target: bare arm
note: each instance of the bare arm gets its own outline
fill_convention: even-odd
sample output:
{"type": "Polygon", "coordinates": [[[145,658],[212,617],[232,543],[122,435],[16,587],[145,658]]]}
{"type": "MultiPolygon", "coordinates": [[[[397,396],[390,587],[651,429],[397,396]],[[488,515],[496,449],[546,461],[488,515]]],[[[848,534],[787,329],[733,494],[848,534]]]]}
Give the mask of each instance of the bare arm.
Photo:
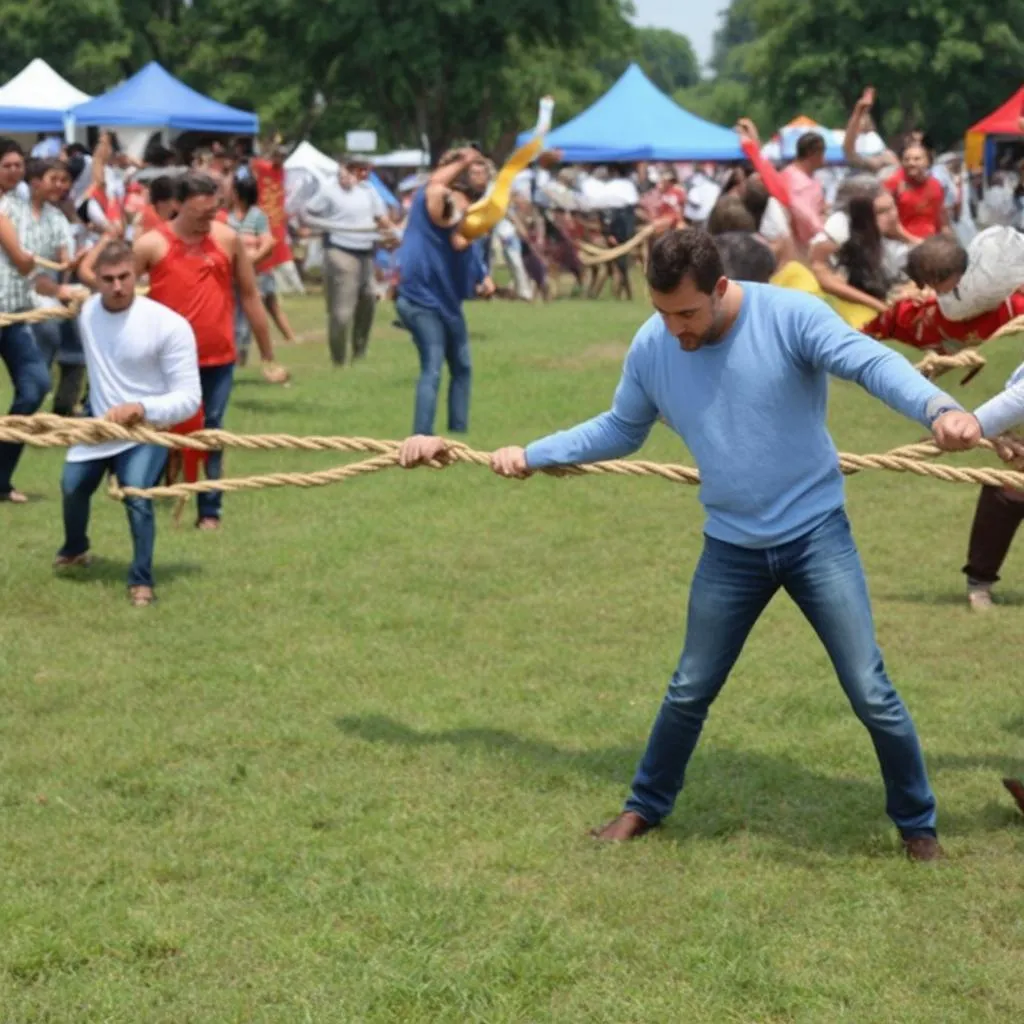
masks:
{"type": "Polygon", "coordinates": [[[266,313],[259,291],[253,263],[239,235],[232,233],[233,237],[229,243],[233,262],[235,280],[242,308],[250,324],[263,361],[272,363],[274,356],[266,313]]]}
{"type": "MultiPolygon", "coordinates": [[[[100,253],[109,243],[112,239],[108,236],[104,235],[95,246],[89,249],[79,264],[78,273],[79,280],[89,288],[94,290],[98,287],[95,271],[95,262],[100,253]]],[[[141,240],[135,245],[136,263],[136,270],[138,275],[138,251],[141,240]]]]}
{"type": "Polygon", "coordinates": [[[483,159],[475,149],[467,148],[459,151],[459,159],[437,169],[431,176],[426,186],[426,200],[427,210],[432,221],[439,226],[444,225],[444,203],[452,185],[473,161],[483,159]]]}
{"type": "Polygon", "coordinates": [[[14,223],[6,216],[0,213],[0,246],[17,271],[25,277],[34,270],[35,266],[34,256],[22,248],[14,223]]]}
{"type": "Polygon", "coordinates": [[[839,299],[864,305],[878,312],[884,312],[886,304],[849,284],[842,276],[829,265],[829,257],[839,249],[834,242],[830,241],[820,242],[813,246],[811,252],[811,269],[822,291],[839,299]]]}

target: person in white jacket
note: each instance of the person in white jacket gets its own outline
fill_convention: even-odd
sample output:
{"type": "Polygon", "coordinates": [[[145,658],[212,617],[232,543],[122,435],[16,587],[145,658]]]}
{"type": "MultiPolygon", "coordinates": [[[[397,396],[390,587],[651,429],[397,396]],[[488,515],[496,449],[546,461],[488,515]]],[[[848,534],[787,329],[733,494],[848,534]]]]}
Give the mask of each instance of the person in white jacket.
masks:
{"type": "MultiPolygon", "coordinates": [[[[86,300],[80,316],[80,328],[90,384],[89,413],[126,427],[144,423],[163,429],[189,419],[200,409],[201,397],[196,340],[188,320],[162,304],[135,295],[136,279],[132,249],[125,242],[113,241],[97,257],[94,268],[99,293],[86,300]]],[[[88,529],[91,498],[109,469],[124,487],[149,488],[156,484],[167,461],[167,449],[130,441],[110,441],[92,445],[77,445],[69,449],[62,477],[65,540],[54,562],[57,569],[90,564],[88,529]]],[[[134,606],[147,606],[154,601],[152,566],[156,528],[151,500],[131,497],[124,500],[135,553],[128,574],[129,596],[134,606]]]]}

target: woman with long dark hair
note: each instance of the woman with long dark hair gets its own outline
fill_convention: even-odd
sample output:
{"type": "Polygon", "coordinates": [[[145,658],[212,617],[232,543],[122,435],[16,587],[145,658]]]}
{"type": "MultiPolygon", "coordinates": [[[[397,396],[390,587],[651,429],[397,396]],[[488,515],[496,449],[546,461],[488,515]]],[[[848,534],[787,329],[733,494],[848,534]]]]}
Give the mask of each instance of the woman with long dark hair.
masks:
{"type": "Polygon", "coordinates": [[[885,312],[888,290],[901,279],[908,248],[894,237],[899,230],[894,200],[888,192],[872,188],[850,192],[844,209],[829,217],[822,232],[812,240],[810,255],[812,271],[822,291],[836,301],[842,315],[857,327],[871,319],[872,314],[885,312]]]}
{"type": "Polygon", "coordinates": [[[883,239],[877,223],[874,199],[864,195],[856,195],[850,200],[847,210],[849,221],[849,238],[839,249],[837,255],[837,265],[844,273],[849,286],[877,300],[884,302],[889,290],[889,283],[884,266],[883,239]]]}

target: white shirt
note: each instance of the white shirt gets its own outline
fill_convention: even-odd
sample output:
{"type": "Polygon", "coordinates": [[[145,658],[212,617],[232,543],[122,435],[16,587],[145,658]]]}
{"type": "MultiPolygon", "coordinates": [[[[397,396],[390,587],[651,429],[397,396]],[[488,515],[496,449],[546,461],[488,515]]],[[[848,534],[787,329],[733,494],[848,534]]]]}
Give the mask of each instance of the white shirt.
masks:
{"type": "Polygon", "coordinates": [[[1009,379],[1005,390],[986,402],[976,410],[975,414],[982,426],[985,437],[992,438],[1008,430],[1024,425],[1024,364],[1021,364],[1009,379]]]}
{"type": "Polygon", "coordinates": [[[605,182],[604,191],[605,206],[609,208],[617,208],[635,206],[639,201],[639,193],[634,183],[627,178],[618,177],[605,182]]]}
{"type": "MultiPolygon", "coordinates": [[[[146,297],[136,297],[129,308],[121,313],[105,310],[100,296],[94,295],[84,303],[79,322],[90,385],[89,404],[92,415],[98,418],[114,407],[126,403],[141,402],[147,422],[158,427],[169,427],[189,419],[200,409],[201,396],[195,335],[188,321],[169,308],[146,297]]],[[[137,442],[110,441],[92,445],[75,445],[68,451],[67,462],[80,462],[110,457],[135,446],[137,442]]]]}
{"type": "Polygon", "coordinates": [[[785,207],[774,197],[769,197],[759,227],[759,233],[766,239],[770,241],[785,238],[792,237],[789,215],[785,207]]]}
{"type": "MultiPolygon", "coordinates": [[[[388,215],[383,201],[370,183],[363,181],[346,190],[339,185],[330,189],[328,194],[331,205],[329,217],[331,223],[327,238],[329,244],[336,247],[361,252],[371,252],[377,239],[377,219],[388,215]]],[[[317,211],[317,215],[327,220],[328,216],[317,211]]]]}

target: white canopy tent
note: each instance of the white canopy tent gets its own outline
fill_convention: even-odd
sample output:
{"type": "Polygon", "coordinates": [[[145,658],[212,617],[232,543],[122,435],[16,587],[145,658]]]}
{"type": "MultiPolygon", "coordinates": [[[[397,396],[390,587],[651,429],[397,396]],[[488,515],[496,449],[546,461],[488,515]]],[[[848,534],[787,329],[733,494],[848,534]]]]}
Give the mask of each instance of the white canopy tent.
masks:
{"type": "Polygon", "coordinates": [[[67,111],[79,104],[88,101],[91,97],[68,82],[41,58],[35,58],[21,71],[0,88],[0,109],[10,113],[10,128],[17,135],[27,135],[34,132],[46,132],[57,135],[64,135],[67,111]]]}
{"type": "Polygon", "coordinates": [[[92,98],[64,79],[41,58],[35,58],[20,72],[0,88],[0,106],[6,107],[65,111],[92,98]]]}

